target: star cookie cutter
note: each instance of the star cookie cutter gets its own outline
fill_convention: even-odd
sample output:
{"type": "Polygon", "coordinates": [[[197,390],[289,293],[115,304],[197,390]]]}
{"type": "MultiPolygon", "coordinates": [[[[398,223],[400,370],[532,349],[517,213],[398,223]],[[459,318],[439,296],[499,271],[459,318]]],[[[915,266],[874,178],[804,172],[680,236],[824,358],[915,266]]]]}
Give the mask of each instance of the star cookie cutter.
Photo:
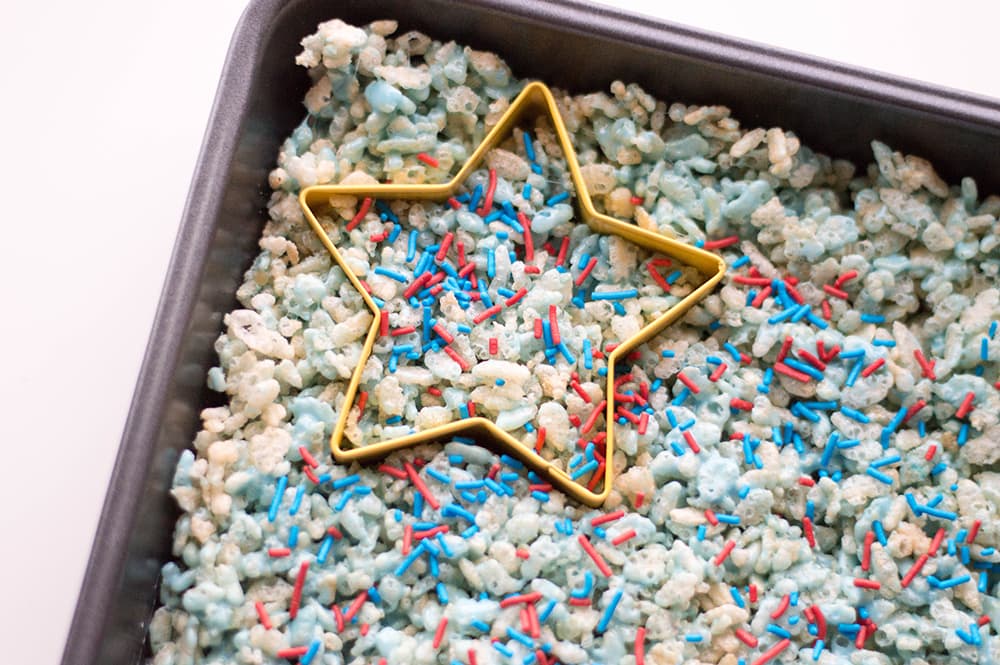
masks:
{"type": "Polygon", "coordinates": [[[375,317],[366,337],[361,357],[348,385],[344,403],[330,439],[331,454],[338,463],[369,462],[382,458],[391,452],[424,443],[442,441],[461,435],[473,438],[478,443],[513,456],[552,484],[581,503],[594,507],[601,505],[612,489],[614,444],[615,384],[616,363],[679,319],[695,304],[710,293],[724,276],[726,265],[720,256],[600,213],[595,209],[585,185],[575,153],[551,91],[541,82],[531,82],[523,89],[451,181],[439,184],[382,184],[309,186],[301,191],[299,202],[307,220],[336,263],[341,267],[375,317]],[[502,143],[515,129],[541,114],[546,116],[556,133],[568,167],[576,194],[576,213],[592,229],[602,234],[619,236],[637,245],[695,268],[706,280],[667,311],[607,354],[605,425],[606,443],[601,491],[593,491],[575,480],[552,460],[546,460],[534,448],[519,441],[485,417],[477,416],[455,421],[397,438],[359,446],[345,447],[344,432],[354,404],[363,371],[379,333],[381,311],[338,251],[313,212],[313,207],[326,204],[333,195],[386,200],[429,200],[443,202],[457,194],[465,181],[484,161],[488,152],[502,143]]]}

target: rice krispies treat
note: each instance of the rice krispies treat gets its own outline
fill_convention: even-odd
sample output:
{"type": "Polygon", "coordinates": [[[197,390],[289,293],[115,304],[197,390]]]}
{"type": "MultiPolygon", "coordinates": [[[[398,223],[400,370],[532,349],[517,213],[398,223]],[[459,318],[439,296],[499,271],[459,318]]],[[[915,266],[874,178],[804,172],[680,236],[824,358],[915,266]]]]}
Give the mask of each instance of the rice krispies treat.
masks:
{"type": "MultiPolygon", "coordinates": [[[[203,412],[203,428],[178,465],[173,493],[182,509],[150,634],[154,663],[480,663],[675,663],[844,662],[985,663],[995,661],[1000,487],[996,331],[999,197],[980,198],[971,179],[949,188],[925,161],[873,143],[875,163],[864,172],[814,153],[781,128],[743,130],[724,107],[666,106],[633,85],[611,84],[611,94],[556,95],[596,204],[604,211],[665,234],[720,249],[732,269],[722,287],[634,359],[630,389],[648,391],[648,432],[640,436],[633,422],[616,425],[615,488],[601,511],[576,506],[513,462],[461,441],[396,453],[379,469],[330,465],[327,442],[348,375],[320,371],[339,349],[311,350],[306,338],[317,316],[341,325],[350,315],[342,278],[304,221],[295,196],[302,186],[360,178],[420,182],[441,176],[415,155],[429,152],[445,172],[468,156],[522,84],[497,57],[409,32],[392,39],[396,24],[381,21],[361,30],[332,20],[306,39],[300,60],[316,82],[305,99],[309,116],[282,147],[260,253],[238,293],[243,308],[229,314],[208,385],[229,395],[229,404],[203,412]]],[[[553,155],[554,138],[534,127],[539,145],[553,155]]]]}

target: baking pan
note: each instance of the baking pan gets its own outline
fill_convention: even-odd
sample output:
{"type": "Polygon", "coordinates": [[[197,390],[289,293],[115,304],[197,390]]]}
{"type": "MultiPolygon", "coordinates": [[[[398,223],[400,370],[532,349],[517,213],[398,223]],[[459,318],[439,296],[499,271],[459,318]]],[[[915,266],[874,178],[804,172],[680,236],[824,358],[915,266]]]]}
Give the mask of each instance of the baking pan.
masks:
{"type": "Polygon", "coordinates": [[[257,241],[266,218],[267,178],[282,140],[305,115],[300,102],[310,83],[305,71],[293,63],[302,37],[314,31],[318,22],[336,17],[359,25],[381,17],[398,19],[401,31],[412,29],[502,54],[518,77],[533,77],[576,93],[607,89],[612,80],[634,81],[662,100],[728,105],[744,126],[792,128],[806,146],[863,165],[871,161],[869,141],[877,138],[896,149],[930,158],[941,175],[952,183],[965,174],[976,178],[981,192],[1000,192],[1000,169],[990,167],[1000,141],[1000,102],[879,74],[578,2],[557,0],[253,0],[236,28],[202,147],[61,663],[120,665],[140,662],[146,653],[145,629],[156,602],[159,569],[169,556],[173,525],[178,513],[168,493],[176,460],[198,431],[200,409],[221,399],[205,388],[205,372],[216,363],[213,343],[222,328],[222,316],[237,305],[234,294],[257,251],[257,241]]]}

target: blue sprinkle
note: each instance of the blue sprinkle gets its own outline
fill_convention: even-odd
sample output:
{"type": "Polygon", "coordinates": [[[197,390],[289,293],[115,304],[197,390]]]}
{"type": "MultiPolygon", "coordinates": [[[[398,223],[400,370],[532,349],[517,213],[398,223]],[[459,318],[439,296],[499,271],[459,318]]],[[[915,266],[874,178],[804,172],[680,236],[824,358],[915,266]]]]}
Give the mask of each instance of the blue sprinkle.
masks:
{"type": "Polygon", "coordinates": [[[449,600],[447,590],[443,582],[438,582],[435,588],[438,599],[441,604],[447,604],[449,600]]]}
{"type": "Polygon", "coordinates": [[[570,193],[567,191],[565,191],[552,197],[545,201],[545,205],[549,206],[553,206],[557,204],[561,203],[566,200],[570,197],[570,193]]]}
{"type": "Polygon", "coordinates": [[[411,262],[415,257],[418,232],[415,228],[409,232],[408,241],[408,246],[406,258],[406,262],[411,262]]]}
{"type": "Polygon", "coordinates": [[[963,423],[959,431],[957,439],[957,445],[960,447],[964,446],[967,442],[969,430],[969,423],[963,423]]]}
{"type": "Polygon", "coordinates": [[[741,362],[741,354],[737,348],[732,344],[726,341],[723,346],[723,347],[733,358],[735,362],[741,362]]]}
{"type": "Polygon", "coordinates": [[[719,522],[732,525],[736,525],[740,524],[740,518],[739,516],[717,513],[716,516],[719,522]]]}
{"type": "Polygon", "coordinates": [[[738,494],[739,498],[742,499],[746,498],[750,491],[750,487],[748,486],[744,486],[739,489],[738,494]]]}
{"type": "Polygon", "coordinates": [[[321,564],[325,563],[328,557],[330,550],[332,547],[334,540],[333,536],[328,534],[324,538],[320,545],[317,555],[317,562],[321,564]]]}
{"type": "Polygon", "coordinates": [[[290,508],[289,511],[289,515],[295,515],[298,511],[301,505],[305,492],[305,485],[299,485],[296,490],[296,493],[290,508]]]}
{"type": "Polygon", "coordinates": [[[493,642],[492,644],[495,650],[509,658],[514,656],[514,652],[503,644],[499,642],[493,642]]]}
{"type": "Polygon", "coordinates": [[[786,357],[783,362],[790,367],[808,375],[817,380],[822,380],[824,377],[823,373],[818,370],[813,366],[794,359],[792,358],[786,357]]]}
{"type": "Polygon", "coordinates": [[[896,342],[893,340],[876,339],[871,342],[875,346],[879,346],[891,348],[896,346],[896,342]]]}
{"type": "Polygon", "coordinates": [[[592,292],[591,299],[595,301],[606,300],[618,300],[628,298],[633,298],[638,296],[638,290],[633,288],[619,291],[592,292]]]}
{"type": "Polygon", "coordinates": [[[409,282],[409,278],[398,272],[387,269],[381,266],[377,266],[374,270],[374,274],[385,276],[404,284],[409,282]]]}
{"type": "Polygon", "coordinates": [[[671,403],[674,406],[679,406],[683,404],[691,393],[690,389],[685,386],[677,395],[671,403]]]}
{"type": "Polygon", "coordinates": [[[855,358],[864,358],[865,354],[865,350],[862,348],[857,349],[841,351],[839,355],[840,358],[854,359],[855,358]]]}
{"type": "Polygon", "coordinates": [[[470,623],[471,626],[481,631],[486,633],[490,632],[490,625],[479,619],[473,619],[470,623]]]}
{"type": "Polygon", "coordinates": [[[863,368],[864,360],[860,359],[853,365],[848,375],[845,385],[852,388],[855,383],[863,368]]]}
{"type": "Polygon", "coordinates": [[[825,645],[825,641],[821,639],[818,639],[815,644],[812,651],[812,661],[818,661],[823,651],[825,645]]]}
{"type": "Polygon", "coordinates": [[[539,614],[539,621],[543,623],[546,621],[551,613],[556,607],[557,601],[551,599],[546,606],[539,614]]]}
{"type": "Polygon", "coordinates": [[[702,542],[705,538],[707,529],[706,525],[700,524],[697,530],[697,539],[702,542]]]}
{"type": "Polygon", "coordinates": [[[543,492],[538,490],[531,491],[531,496],[537,500],[542,503],[547,503],[550,499],[549,495],[543,492]]]}
{"type": "Polygon", "coordinates": [[[451,484],[451,480],[448,475],[429,466],[425,467],[427,474],[440,482],[447,484],[451,484]]]}
{"type": "Polygon", "coordinates": [[[477,533],[480,529],[478,525],[473,524],[473,525],[464,530],[460,535],[463,539],[467,539],[471,537],[477,533]]]}
{"type": "Polygon", "coordinates": [[[798,605],[799,599],[799,591],[794,591],[790,593],[790,605],[794,607],[798,605]]]}
{"type": "Polygon", "coordinates": [[[292,525],[289,530],[289,534],[287,544],[288,548],[293,548],[297,547],[298,537],[299,533],[299,529],[298,525],[292,525]]]}
{"type": "Polygon", "coordinates": [[[869,423],[870,419],[862,412],[846,406],[841,406],[840,411],[843,415],[856,421],[865,424],[869,423]]]}
{"type": "Polygon", "coordinates": [[[677,456],[682,456],[685,454],[685,450],[676,442],[671,442],[671,447],[674,452],[677,456]]]}
{"type": "Polygon", "coordinates": [[[529,132],[525,131],[523,133],[523,139],[526,156],[527,156],[529,161],[533,162],[536,160],[536,156],[532,142],[529,132]]]}
{"type": "Polygon", "coordinates": [[[862,313],[860,317],[862,322],[866,323],[879,324],[883,324],[886,320],[884,316],[879,314],[874,314],[862,313]]]}
{"type": "Polygon", "coordinates": [[[685,635],[685,640],[690,643],[697,643],[703,641],[703,636],[699,634],[694,634],[690,633],[685,635]]]}
{"type": "Polygon", "coordinates": [[[887,485],[892,485],[893,479],[889,476],[879,471],[872,467],[868,467],[866,470],[866,474],[887,485]]]}
{"type": "Polygon", "coordinates": [[[269,521],[272,522],[276,521],[278,511],[288,482],[287,476],[283,476],[278,479],[273,498],[269,508],[268,517],[269,521]]]}
{"type": "MultiPolygon", "coordinates": [[[[597,632],[601,633],[605,631],[622,597],[623,593],[623,589],[618,589],[615,593],[604,612],[596,628],[597,632]]],[[[539,617],[540,620],[544,621],[540,615],[539,617]]]]}
{"type": "Polygon", "coordinates": [[[356,483],[360,481],[360,476],[356,474],[353,474],[337,480],[332,483],[333,489],[341,489],[356,483]]]}
{"type": "Polygon", "coordinates": [[[306,653],[302,655],[299,661],[302,665],[310,665],[317,653],[321,645],[321,641],[318,639],[314,639],[311,643],[309,648],[306,653]]]}
{"type": "Polygon", "coordinates": [[[893,454],[889,456],[872,462],[871,461],[871,466],[875,468],[879,468],[899,462],[901,459],[898,454],[893,454]]]}
{"type": "Polygon", "coordinates": [[[779,626],[773,623],[769,623],[766,628],[767,631],[780,637],[786,639],[790,638],[791,636],[790,632],[779,626]]]}
{"type": "Polygon", "coordinates": [[[745,608],[745,603],[743,600],[737,587],[730,587],[730,593],[736,605],[741,608],[745,608]]]}
{"type": "Polygon", "coordinates": [[[883,547],[887,545],[887,539],[882,523],[878,520],[874,520],[872,523],[872,528],[875,533],[876,538],[883,547]]]}
{"type": "Polygon", "coordinates": [[[734,261],[731,265],[732,268],[737,269],[749,263],[750,263],[750,259],[747,255],[743,255],[734,261]]]}
{"type": "Polygon", "coordinates": [[[959,577],[946,580],[940,580],[938,583],[938,588],[945,589],[954,587],[970,581],[971,579],[970,575],[966,574],[959,577]]]}
{"type": "Polygon", "coordinates": [[[674,358],[676,354],[675,353],[674,351],[670,350],[663,350],[660,355],[664,358],[674,358]]]}

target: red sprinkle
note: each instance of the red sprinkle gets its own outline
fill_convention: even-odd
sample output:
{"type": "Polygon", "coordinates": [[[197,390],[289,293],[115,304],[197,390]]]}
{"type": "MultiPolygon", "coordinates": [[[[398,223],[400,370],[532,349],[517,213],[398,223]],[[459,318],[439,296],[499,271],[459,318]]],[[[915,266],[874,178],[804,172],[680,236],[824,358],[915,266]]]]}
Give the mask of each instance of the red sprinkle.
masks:
{"type": "Polygon", "coordinates": [[[859,275],[856,270],[850,270],[837,278],[834,283],[834,286],[839,288],[846,282],[855,278],[859,275]]]}
{"type": "Polygon", "coordinates": [[[861,567],[863,571],[869,571],[871,564],[871,550],[875,535],[873,531],[868,531],[865,535],[861,567]]]}
{"type": "Polygon", "coordinates": [[[335,604],[331,607],[331,611],[333,612],[338,631],[343,631],[345,626],[343,614],[339,607],[335,604]]]}
{"type": "Polygon", "coordinates": [[[309,561],[304,561],[300,566],[294,586],[289,608],[289,615],[293,620],[297,615],[301,600],[301,596],[309,566],[309,561]]]}
{"type": "Polygon", "coordinates": [[[855,640],[855,647],[858,649],[864,649],[864,644],[868,636],[868,631],[869,627],[867,625],[863,625],[857,634],[855,640]]]}
{"type": "Polygon", "coordinates": [[[433,168],[438,168],[439,164],[438,160],[424,152],[416,154],[416,158],[422,162],[433,168]]]}
{"type": "Polygon", "coordinates": [[[428,505],[435,510],[440,509],[440,504],[420,477],[413,465],[409,462],[405,462],[404,466],[409,477],[414,486],[423,496],[428,505]]]}
{"type": "Polygon", "coordinates": [[[988,616],[984,614],[978,618],[977,623],[979,626],[983,626],[987,624],[990,620],[988,616]]]}
{"type": "Polygon", "coordinates": [[[732,540],[728,540],[725,544],[722,549],[712,562],[717,566],[721,566],[735,547],[735,542],[732,540]]]}
{"type": "Polygon", "coordinates": [[[737,628],[735,631],[735,635],[738,639],[751,648],[756,648],[758,645],[758,639],[743,628],[737,628]]]}
{"type": "Polygon", "coordinates": [[[255,608],[261,624],[265,629],[270,630],[272,627],[272,623],[265,607],[261,601],[255,601],[255,608]]]}
{"type": "Polygon", "coordinates": [[[530,593],[526,593],[516,596],[510,596],[500,601],[500,607],[509,607],[522,603],[536,603],[542,599],[542,594],[537,591],[533,591],[530,593]]]}
{"type": "Polygon", "coordinates": [[[641,508],[644,502],[644,492],[635,492],[634,502],[634,506],[636,509],[641,508]]]}
{"type": "Polygon", "coordinates": [[[909,586],[909,585],[920,571],[929,558],[929,555],[925,553],[918,558],[914,564],[901,579],[901,584],[904,588],[909,586]]]}
{"type": "Polygon", "coordinates": [[[372,199],[369,197],[365,197],[360,208],[356,214],[346,226],[346,231],[352,231],[362,221],[372,205],[372,199]]]}
{"type": "Polygon", "coordinates": [[[929,445],[927,450],[924,456],[926,461],[930,461],[934,456],[936,452],[937,448],[936,444],[933,443],[929,445]]]}
{"type": "Polygon", "coordinates": [[[579,542],[587,554],[588,554],[602,574],[606,577],[609,577],[613,574],[611,569],[600,554],[596,550],[589,540],[584,534],[580,534],[578,537],[579,542]]]}
{"type": "Polygon", "coordinates": [[[920,399],[908,408],[905,416],[903,420],[903,424],[907,422],[917,413],[927,405],[926,400],[920,399]]]}
{"type": "Polygon", "coordinates": [[[386,464],[381,464],[378,468],[378,470],[389,475],[394,477],[398,479],[406,479],[407,475],[406,471],[397,468],[386,464]]]}
{"type": "Polygon", "coordinates": [[[738,398],[732,398],[730,404],[731,408],[737,409],[745,411],[751,411],[753,408],[753,403],[749,401],[738,398]]]}
{"type": "Polygon", "coordinates": [[[598,260],[596,257],[591,257],[586,266],[582,270],[575,280],[575,286],[581,286],[595,266],[598,260]]]}
{"type": "Polygon", "coordinates": [[[531,222],[523,212],[518,212],[517,216],[524,229],[523,235],[525,251],[525,260],[530,261],[534,259],[534,244],[531,229],[531,222]]]}
{"type": "Polygon", "coordinates": [[[720,239],[711,241],[707,241],[703,244],[703,248],[707,250],[712,250],[719,249],[730,246],[739,242],[739,236],[733,235],[720,239]]]}
{"type": "Polygon", "coordinates": [[[758,593],[757,588],[755,584],[749,584],[748,589],[749,599],[752,604],[757,602],[758,593]]]}
{"type": "Polygon", "coordinates": [[[790,350],[792,346],[793,342],[793,338],[790,336],[786,336],[779,351],[776,361],[780,362],[786,357],[790,350]]]}
{"type": "Polygon", "coordinates": [[[479,324],[489,318],[498,314],[502,310],[502,306],[499,304],[495,304],[494,306],[487,309],[475,316],[473,320],[475,324],[479,324]]]}
{"type": "Polygon", "coordinates": [[[975,397],[975,392],[969,391],[964,398],[955,414],[956,417],[960,419],[966,417],[973,409],[972,403],[975,397]]]}
{"type": "Polygon", "coordinates": [[[411,524],[404,525],[404,531],[402,543],[402,553],[404,556],[410,554],[413,535],[413,530],[411,524]]]}
{"type": "Polygon", "coordinates": [[[279,658],[288,659],[301,656],[307,653],[309,649],[308,645],[307,646],[294,647],[277,651],[276,656],[279,658]]]}
{"type": "Polygon", "coordinates": [[[824,285],[823,288],[826,293],[830,295],[839,299],[846,300],[848,299],[849,295],[847,292],[833,286],[829,285],[824,285]]]}
{"type": "Polygon", "coordinates": [[[808,516],[804,516],[802,521],[803,523],[803,529],[804,535],[810,547],[815,547],[816,545],[814,530],[812,520],[808,516]]]}
{"type": "Polygon", "coordinates": [[[709,377],[710,381],[716,382],[720,379],[727,369],[728,367],[725,363],[721,363],[712,373],[709,377]]]}
{"type": "Polygon", "coordinates": [[[784,614],[787,610],[790,604],[790,594],[785,594],[779,603],[777,607],[770,615],[772,619],[777,619],[784,614]]]}
{"type": "Polygon", "coordinates": [[[607,406],[606,400],[603,400],[590,414],[580,430],[582,434],[585,434],[591,430],[595,425],[598,418],[607,406]]]}
{"type": "Polygon", "coordinates": [[[366,636],[370,628],[370,626],[367,622],[361,624],[359,630],[361,636],[366,636]]]}
{"type": "Polygon", "coordinates": [[[825,371],[827,367],[825,363],[805,349],[799,349],[797,355],[820,371],[825,371]]]}
{"type": "Polygon", "coordinates": [[[776,372],[783,374],[804,383],[809,381],[810,377],[804,373],[803,373],[788,366],[781,362],[776,362],[773,367],[776,372]]]}
{"type": "Polygon", "coordinates": [[[367,391],[361,391],[358,397],[357,404],[359,412],[363,412],[367,401],[368,395],[367,391]]]}
{"type": "Polygon", "coordinates": [[[446,617],[442,617],[435,632],[432,645],[435,649],[439,648],[444,636],[444,634],[448,624],[448,620],[446,617]]]}
{"type": "Polygon", "coordinates": [[[700,448],[690,429],[683,432],[683,436],[690,449],[695,453],[700,453],[700,448]]]}
{"type": "Polygon", "coordinates": [[[300,455],[303,459],[310,467],[315,468],[319,466],[318,462],[311,454],[305,446],[300,446],[298,450],[299,450],[300,455]]]}
{"type": "Polygon", "coordinates": [[[510,307],[515,304],[523,298],[527,293],[527,288],[522,287],[505,301],[505,306],[510,307]]]}
{"type": "Polygon", "coordinates": [[[922,376],[923,376],[932,380],[936,380],[936,375],[933,370],[935,361],[928,361],[920,349],[916,349],[913,353],[915,358],[922,370],[922,376]]]}
{"type": "Polygon", "coordinates": [[[555,266],[561,266],[565,260],[566,255],[568,251],[570,240],[568,236],[567,236],[562,239],[555,266]]]}
{"type": "Polygon", "coordinates": [[[515,551],[515,555],[523,560],[526,560],[530,558],[530,553],[527,549],[520,548],[515,551]]]}
{"type": "Polygon", "coordinates": [[[945,534],[945,528],[939,528],[932,540],[928,553],[932,556],[936,554],[944,538],[945,534]]]}
{"type": "Polygon", "coordinates": [[[697,394],[700,392],[700,388],[688,377],[682,372],[677,375],[678,380],[686,386],[690,390],[692,394],[697,394]]]}
{"type": "Polygon", "coordinates": [[[716,516],[714,512],[710,509],[706,509],[704,512],[705,517],[712,526],[715,526],[719,524],[719,521],[716,516]]]}
{"type": "Polygon", "coordinates": [[[613,545],[618,546],[632,538],[637,535],[634,529],[629,529],[616,537],[611,541],[613,545]]]}
{"type": "Polygon", "coordinates": [[[972,544],[977,536],[981,526],[981,520],[975,520],[969,530],[966,541],[968,544],[972,544]]]}
{"type": "Polygon", "coordinates": [[[815,485],[814,479],[808,476],[803,476],[798,479],[798,484],[804,486],[811,487],[815,485]]]}
{"type": "Polygon", "coordinates": [[[480,216],[485,216],[489,213],[493,206],[493,199],[497,184],[497,175],[495,169],[490,168],[489,171],[489,180],[482,206],[479,212],[480,216]]]}
{"type": "Polygon", "coordinates": [[[443,349],[446,354],[460,366],[463,371],[468,371],[470,367],[469,363],[463,358],[452,348],[446,345],[443,349]]]}
{"type": "Polygon", "coordinates": [[[878,581],[860,578],[855,578],[853,582],[855,587],[873,590],[877,590],[880,589],[880,584],[878,581]]]}
{"type": "Polygon", "coordinates": [[[535,447],[535,451],[540,453],[545,442],[546,436],[546,429],[542,427],[537,428],[537,433],[535,447]]]}
{"type": "Polygon", "coordinates": [[[824,639],[826,635],[826,622],[825,617],[818,605],[813,605],[809,607],[812,610],[815,617],[815,621],[817,628],[817,639],[824,639]]]}
{"type": "MultiPolygon", "coordinates": [[[[771,286],[767,286],[757,294],[757,296],[751,301],[751,306],[756,307],[761,307],[766,299],[771,295],[772,290],[771,286]]],[[[769,284],[771,280],[767,280],[769,284]]]]}
{"type": "Polygon", "coordinates": [[[416,332],[415,326],[407,326],[405,327],[396,329],[391,331],[390,336],[396,337],[416,332]]]}
{"type": "Polygon", "coordinates": [[[635,665],[644,665],[645,645],[646,629],[643,627],[638,627],[636,631],[635,647],[634,651],[635,657],[635,665]]]}
{"type": "Polygon", "coordinates": [[[634,195],[630,196],[630,201],[633,206],[635,206],[643,204],[644,200],[642,197],[634,195]]]}
{"type": "Polygon", "coordinates": [[[437,335],[443,339],[446,344],[450,344],[455,339],[444,327],[439,321],[431,328],[437,335]]]}
{"type": "Polygon", "coordinates": [[[763,665],[774,658],[783,651],[790,645],[791,640],[786,638],[780,641],[764,652],[763,652],[761,656],[752,662],[752,665],[763,665]]]}
{"type": "Polygon", "coordinates": [[[829,321],[832,317],[832,310],[828,300],[823,300],[821,303],[822,314],[824,319],[829,321]]]}
{"type": "Polygon", "coordinates": [[[557,310],[555,305],[550,305],[548,313],[549,315],[550,329],[553,346],[557,346],[560,344],[561,340],[558,327],[557,310]]]}
{"type": "Polygon", "coordinates": [[[277,548],[269,548],[268,553],[270,557],[275,558],[281,558],[289,556],[291,552],[290,548],[286,547],[281,547],[277,548]]]}
{"type": "Polygon", "coordinates": [[[666,282],[662,275],[656,270],[652,263],[647,263],[646,267],[649,274],[654,280],[664,291],[669,292],[671,289],[670,284],[666,282]]]}
{"type": "Polygon", "coordinates": [[[344,614],[344,618],[348,621],[352,620],[367,599],[368,597],[368,591],[364,590],[354,599],[348,609],[344,614]]]}

